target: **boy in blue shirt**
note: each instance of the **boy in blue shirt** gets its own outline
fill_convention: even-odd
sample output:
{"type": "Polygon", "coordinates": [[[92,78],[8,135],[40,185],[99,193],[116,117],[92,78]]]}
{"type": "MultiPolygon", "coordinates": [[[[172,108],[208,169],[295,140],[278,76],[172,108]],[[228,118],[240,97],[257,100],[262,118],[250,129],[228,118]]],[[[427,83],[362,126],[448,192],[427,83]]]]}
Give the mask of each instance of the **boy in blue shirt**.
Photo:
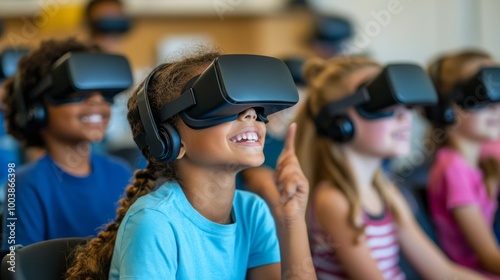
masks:
{"type": "MultiPolygon", "coordinates": [[[[100,227],[115,216],[115,202],[122,194],[132,175],[130,168],[123,162],[113,158],[92,153],[90,143],[102,140],[109,120],[111,101],[98,91],[67,93],[56,102],[43,91],[37,96],[33,96],[34,91],[54,67],[54,63],[69,52],[98,52],[98,48],[82,44],[73,38],[61,41],[50,40],[41,43],[40,47],[21,59],[15,77],[7,80],[5,84],[6,123],[8,132],[21,142],[24,147],[40,147],[46,150],[46,154],[36,161],[15,169],[15,185],[8,188],[15,196],[15,207],[4,207],[4,231],[2,245],[3,252],[15,244],[24,246],[41,241],[55,238],[85,236],[94,236],[100,227]],[[15,222],[15,227],[7,229],[5,224],[15,222]]],[[[62,82],[56,78],[54,84],[62,82]]]]}

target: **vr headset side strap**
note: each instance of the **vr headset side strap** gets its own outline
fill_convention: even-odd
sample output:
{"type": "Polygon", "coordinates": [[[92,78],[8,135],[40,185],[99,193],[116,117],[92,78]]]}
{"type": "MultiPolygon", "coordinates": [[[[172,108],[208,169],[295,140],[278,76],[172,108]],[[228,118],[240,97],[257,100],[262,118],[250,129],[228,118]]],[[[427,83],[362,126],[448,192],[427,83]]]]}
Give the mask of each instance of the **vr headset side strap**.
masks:
{"type": "Polygon", "coordinates": [[[158,122],[162,122],[187,109],[197,104],[196,102],[193,90],[191,87],[189,90],[185,92],[176,98],[172,101],[166,104],[159,110],[158,117],[158,122]]]}
{"type": "Polygon", "coordinates": [[[21,87],[21,76],[20,71],[16,71],[16,73],[14,77],[14,97],[16,101],[16,105],[18,110],[17,114],[15,117],[15,122],[21,127],[25,128],[28,122],[28,118],[27,114],[28,114],[26,107],[25,100],[21,87]]]}
{"type": "Polygon", "coordinates": [[[134,137],[134,140],[137,144],[141,150],[147,146],[152,150],[152,153],[156,153],[157,150],[160,151],[163,145],[156,126],[155,120],[150,107],[148,98],[147,94],[147,85],[151,76],[151,74],[144,85],[144,88],[139,91],[137,97],[139,112],[142,123],[144,127],[145,133],[141,133],[136,137],[134,137]]]}
{"type": "Polygon", "coordinates": [[[50,88],[53,84],[53,81],[52,76],[50,73],[44,77],[35,87],[28,95],[28,99],[30,100],[34,100],[35,99],[40,95],[50,88]]]}
{"type": "Polygon", "coordinates": [[[341,113],[347,109],[348,107],[355,106],[368,102],[370,99],[368,92],[364,86],[357,90],[355,94],[346,97],[339,100],[333,101],[327,104],[321,111],[317,117],[318,119],[327,118],[332,115],[341,113]]]}

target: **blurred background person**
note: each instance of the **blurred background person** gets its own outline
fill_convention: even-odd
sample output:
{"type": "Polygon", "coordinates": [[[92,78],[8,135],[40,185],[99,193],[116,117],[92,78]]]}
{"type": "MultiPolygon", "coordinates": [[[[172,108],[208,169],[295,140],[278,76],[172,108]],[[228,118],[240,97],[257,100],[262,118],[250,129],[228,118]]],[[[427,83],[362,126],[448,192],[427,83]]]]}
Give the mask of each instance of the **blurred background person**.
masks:
{"type": "Polygon", "coordinates": [[[434,81],[441,102],[436,106],[427,108],[426,114],[433,126],[430,135],[435,144],[436,149],[433,163],[429,172],[427,191],[431,215],[435,225],[439,243],[452,260],[461,265],[480,271],[492,279],[500,279],[500,248],[494,235],[493,224],[498,205],[498,190],[500,182],[500,160],[496,157],[487,154],[481,157],[481,146],[488,141],[500,139],[500,98],[496,92],[500,75],[500,67],[488,53],[476,50],[466,50],[461,52],[446,54],[429,65],[429,72],[434,81]],[[443,132],[440,137],[435,137],[438,130],[443,132]],[[497,71],[484,72],[484,76],[477,76],[489,69],[497,71]]]}
{"type": "Polygon", "coordinates": [[[313,56],[317,56],[326,59],[339,55],[348,54],[343,52],[347,51],[343,47],[349,39],[352,39],[354,32],[352,21],[341,16],[336,16],[318,15],[314,27],[310,41],[310,45],[312,50],[313,56]]]}
{"type": "MultiPolygon", "coordinates": [[[[21,142],[24,147],[42,147],[47,153],[39,159],[16,169],[15,184],[15,211],[10,211],[7,207],[3,207],[3,229],[8,222],[6,218],[17,218],[15,244],[7,238],[5,230],[2,239],[2,251],[14,245],[26,245],[54,238],[94,236],[98,228],[115,216],[115,201],[121,196],[132,175],[130,168],[126,163],[118,159],[93,153],[90,143],[102,140],[109,120],[111,96],[99,91],[80,91],[66,92],[67,88],[60,89],[56,98],[51,91],[58,91],[54,86],[43,87],[56,62],[61,62],[61,57],[68,59],[70,52],[98,53],[98,48],[94,45],[84,44],[74,39],[44,41],[36,50],[21,58],[15,76],[5,82],[5,95],[7,132],[21,142]]],[[[63,74],[70,79],[80,71],[63,74]]],[[[64,71],[71,71],[69,66],[65,65],[64,71]]],[[[130,72],[130,69],[124,69],[122,73],[130,72]]],[[[71,80],[64,83],[70,84],[75,82],[71,80]]],[[[122,77],[122,81],[132,77],[122,77]]],[[[119,88],[115,84],[110,88],[119,88]]],[[[95,62],[97,67],[104,67],[95,62]]],[[[57,79],[52,83],[62,82],[57,79]]]]}
{"type": "Polygon", "coordinates": [[[132,27],[132,21],[125,13],[124,5],[121,0],[90,0],[86,5],[85,9],[84,20],[86,24],[86,28],[89,30],[90,40],[99,46],[104,52],[117,52],[122,48],[123,40],[126,35],[132,27]]]}
{"type": "Polygon", "coordinates": [[[400,249],[420,274],[427,279],[441,279],[451,277],[462,279],[481,279],[478,275],[453,264],[427,237],[413,218],[412,214],[403,197],[397,189],[386,177],[382,169],[383,159],[399,156],[410,152],[409,135],[412,122],[410,107],[427,104],[437,99],[431,82],[423,80],[426,72],[411,65],[411,71],[400,69],[409,65],[391,65],[396,67],[383,72],[381,66],[373,60],[357,57],[340,57],[327,60],[315,59],[306,62],[304,70],[308,86],[308,96],[296,117],[298,136],[295,143],[299,161],[311,185],[308,214],[308,222],[313,260],[319,279],[407,279],[399,263],[400,249]],[[414,98],[416,91],[423,95],[422,99],[414,98]],[[391,72],[401,74],[397,77],[391,76],[391,72]],[[412,83],[421,82],[416,89],[412,83]],[[406,74],[402,79],[401,72],[406,74]]]}
{"type": "MultiPolygon", "coordinates": [[[[91,0],[86,3],[84,11],[84,21],[91,42],[99,46],[104,52],[115,53],[121,53],[124,48],[124,41],[129,34],[132,27],[132,19],[126,15],[125,4],[120,0],[91,0]]],[[[109,126],[104,140],[95,147],[103,153],[108,153],[126,160],[133,168],[142,168],[145,164],[145,160],[136,146],[133,140],[130,127],[126,119],[127,103],[130,92],[125,91],[115,96],[111,111],[111,117],[109,126]]],[[[134,72],[135,81],[142,77],[142,74],[134,72]]]]}
{"type": "MultiPolygon", "coordinates": [[[[269,118],[269,123],[266,125],[267,131],[264,149],[265,161],[261,167],[251,168],[242,171],[239,183],[239,188],[246,188],[256,192],[265,191],[262,187],[266,186],[268,180],[272,180],[274,170],[279,154],[283,147],[287,129],[307,95],[306,85],[303,73],[303,66],[308,57],[297,55],[283,58],[283,60],[288,67],[297,88],[299,95],[299,103],[292,107],[272,115],[269,118]]],[[[306,40],[313,52],[310,56],[320,57],[326,59],[339,55],[342,55],[341,44],[350,38],[353,34],[352,26],[350,22],[345,19],[338,17],[319,16],[315,21],[314,29],[306,40]]]]}

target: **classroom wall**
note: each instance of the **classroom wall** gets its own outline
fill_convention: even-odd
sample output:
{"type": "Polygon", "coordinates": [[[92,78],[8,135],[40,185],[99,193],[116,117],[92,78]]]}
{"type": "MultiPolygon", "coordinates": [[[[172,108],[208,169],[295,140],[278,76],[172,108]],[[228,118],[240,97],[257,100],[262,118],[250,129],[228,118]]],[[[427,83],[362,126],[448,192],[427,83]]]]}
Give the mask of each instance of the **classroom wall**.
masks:
{"type": "Polygon", "coordinates": [[[350,43],[361,51],[372,55],[376,59],[384,63],[389,61],[406,60],[424,64],[437,54],[446,51],[468,47],[482,47],[500,59],[500,39],[497,34],[497,29],[500,24],[500,18],[497,13],[500,9],[500,1],[494,0],[383,0],[353,0],[349,1],[339,0],[308,0],[315,11],[325,14],[345,15],[353,21],[356,27],[357,35],[350,43]]]}
{"type": "MultiPolygon", "coordinates": [[[[128,56],[134,68],[151,67],[159,62],[158,47],[165,38],[169,38],[190,35],[202,35],[211,39],[224,53],[255,53],[276,56],[299,54],[308,55],[310,51],[305,40],[310,34],[312,28],[314,16],[305,9],[284,9],[270,15],[227,13],[222,19],[218,14],[202,15],[145,15],[137,14],[133,15],[133,28],[124,40],[119,51],[128,56]]],[[[45,22],[38,24],[33,14],[10,17],[4,19],[5,27],[5,34],[0,40],[0,49],[15,46],[36,46],[42,40],[50,38],[64,38],[70,36],[75,36],[83,40],[87,40],[87,33],[80,20],[76,21],[75,16],[68,18],[68,14],[77,14],[73,6],[66,9],[61,8],[58,13],[45,22]]]]}
{"type": "MultiPolygon", "coordinates": [[[[286,5],[287,0],[274,0],[272,5],[258,0],[252,9],[246,2],[238,0],[216,0],[235,8],[226,10],[206,9],[189,10],[188,4],[194,5],[197,0],[190,0],[176,9],[172,9],[172,3],[156,0],[151,0],[147,6],[136,0],[126,0],[129,12],[134,20],[134,28],[124,42],[121,51],[129,57],[134,67],[148,67],[158,62],[158,45],[167,37],[190,34],[210,37],[224,52],[256,53],[279,56],[295,54],[311,54],[310,46],[305,43],[313,28],[315,13],[325,15],[339,15],[351,19],[355,27],[356,37],[343,46],[348,53],[365,53],[384,63],[391,61],[411,61],[424,64],[439,53],[465,47],[482,47],[500,59],[500,40],[496,30],[500,23],[497,13],[500,9],[500,1],[494,0],[349,0],[307,0],[314,12],[310,12],[303,8],[290,8],[286,5]],[[160,3],[164,3],[157,9],[153,8],[160,3]]],[[[44,2],[36,1],[37,5],[30,5],[7,12],[4,7],[0,12],[0,16],[6,18],[6,33],[0,40],[0,48],[10,45],[36,45],[40,40],[53,37],[76,36],[85,40],[86,31],[82,26],[78,13],[85,1],[49,0],[44,2]],[[43,15],[45,10],[50,20],[40,21],[36,24],[38,15],[43,15]],[[71,3],[50,8],[48,3],[71,3]]],[[[208,5],[215,7],[215,1],[208,5]]]]}

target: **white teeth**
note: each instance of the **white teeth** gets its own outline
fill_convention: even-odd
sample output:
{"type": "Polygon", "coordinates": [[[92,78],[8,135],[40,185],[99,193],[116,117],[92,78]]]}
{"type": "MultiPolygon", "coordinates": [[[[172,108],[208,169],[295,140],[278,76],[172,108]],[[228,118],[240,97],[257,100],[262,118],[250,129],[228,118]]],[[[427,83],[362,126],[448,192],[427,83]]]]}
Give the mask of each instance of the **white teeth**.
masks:
{"type": "Polygon", "coordinates": [[[103,116],[99,114],[92,114],[94,115],[90,115],[81,117],[81,121],[83,122],[90,123],[95,123],[102,122],[103,120],[103,116]]]}
{"type": "Polygon", "coordinates": [[[247,142],[255,142],[258,140],[258,136],[257,132],[246,132],[237,135],[230,139],[230,141],[234,143],[237,142],[244,140],[247,142]]]}

